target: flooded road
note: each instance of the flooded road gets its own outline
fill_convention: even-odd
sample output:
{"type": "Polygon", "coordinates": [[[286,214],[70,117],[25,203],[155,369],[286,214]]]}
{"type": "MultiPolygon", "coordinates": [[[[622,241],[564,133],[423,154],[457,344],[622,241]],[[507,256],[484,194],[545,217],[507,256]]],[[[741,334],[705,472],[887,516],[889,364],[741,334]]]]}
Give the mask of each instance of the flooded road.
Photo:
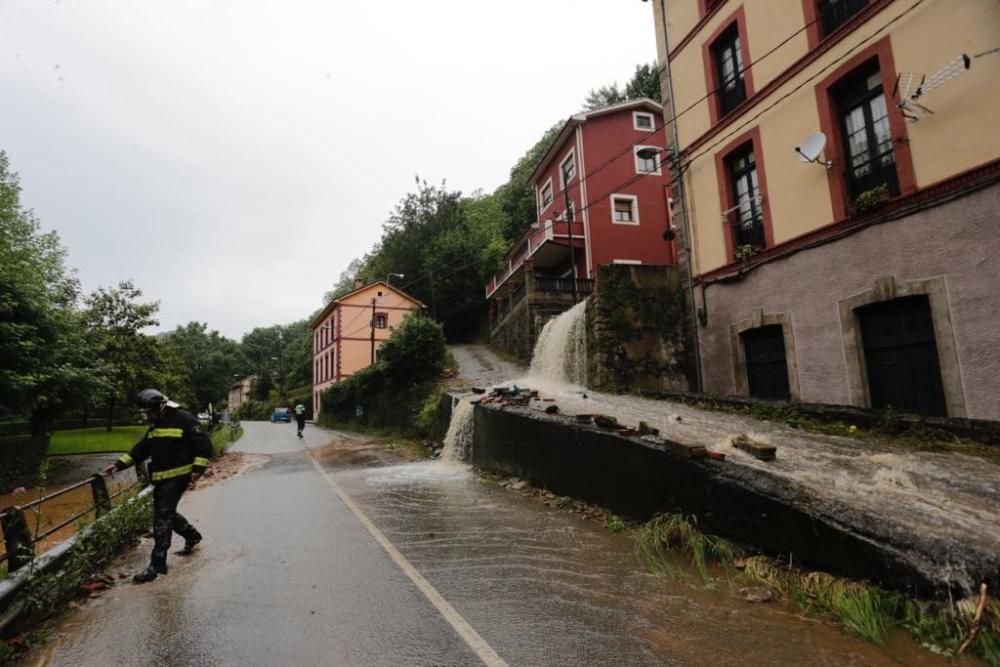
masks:
{"type": "MultiPolygon", "coordinates": [[[[402,462],[372,440],[307,427],[304,448],[288,425],[248,423],[239,448],[258,457],[260,463],[240,475],[185,496],[180,509],[207,537],[194,558],[170,557],[170,574],[142,587],[121,583],[71,616],[46,660],[50,665],[478,665],[734,665],[757,664],[864,665],[948,665],[898,636],[887,650],[874,647],[829,625],[797,618],[779,605],[751,605],[725,584],[710,592],[694,576],[674,582],[656,578],[638,566],[629,534],[612,535],[603,526],[478,478],[466,465],[443,462],[402,462]]],[[[144,565],[150,545],[146,543],[111,573],[131,571],[144,565]]]]}

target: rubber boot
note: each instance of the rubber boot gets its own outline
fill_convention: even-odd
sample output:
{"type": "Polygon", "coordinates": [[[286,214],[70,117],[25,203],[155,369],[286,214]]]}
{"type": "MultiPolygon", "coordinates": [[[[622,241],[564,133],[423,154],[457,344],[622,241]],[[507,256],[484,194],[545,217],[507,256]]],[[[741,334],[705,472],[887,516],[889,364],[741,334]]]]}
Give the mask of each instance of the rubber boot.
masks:
{"type": "Polygon", "coordinates": [[[194,552],[195,548],[202,540],[202,534],[195,534],[194,536],[185,538],[185,543],[183,548],[175,552],[176,555],[185,556],[190,555],[194,552]]]}
{"type": "Polygon", "coordinates": [[[150,582],[156,579],[159,574],[167,574],[167,566],[164,564],[152,563],[142,572],[133,576],[133,583],[140,584],[150,582]]]}

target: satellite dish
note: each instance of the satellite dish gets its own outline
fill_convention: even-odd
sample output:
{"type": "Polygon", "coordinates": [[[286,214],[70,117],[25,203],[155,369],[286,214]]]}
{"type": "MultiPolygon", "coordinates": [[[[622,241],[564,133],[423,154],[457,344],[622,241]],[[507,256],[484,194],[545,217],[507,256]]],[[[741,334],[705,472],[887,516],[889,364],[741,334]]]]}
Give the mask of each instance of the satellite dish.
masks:
{"type": "Polygon", "coordinates": [[[825,147],[827,139],[825,134],[821,132],[817,132],[808,136],[795,150],[802,162],[817,163],[825,165],[827,169],[831,168],[832,162],[828,161],[824,162],[818,159],[825,147]]]}

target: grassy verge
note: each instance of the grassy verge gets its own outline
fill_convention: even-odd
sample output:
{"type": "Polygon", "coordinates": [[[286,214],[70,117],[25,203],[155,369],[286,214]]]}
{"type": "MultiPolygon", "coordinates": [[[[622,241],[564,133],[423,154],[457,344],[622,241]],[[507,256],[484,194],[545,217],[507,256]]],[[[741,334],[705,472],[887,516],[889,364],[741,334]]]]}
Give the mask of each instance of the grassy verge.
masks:
{"type": "MultiPolygon", "coordinates": [[[[965,600],[950,604],[916,601],[867,583],[839,578],[822,572],[808,572],[764,556],[743,557],[738,548],[721,538],[701,533],[695,518],[678,515],[658,515],[638,528],[636,544],[637,557],[653,572],[662,576],[677,576],[679,559],[687,559],[709,587],[714,587],[715,581],[709,570],[709,564],[720,566],[729,578],[740,568],[739,578],[753,584],[763,583],[785,600],[807,614],[839,622],[848,631],[878,645],[883,645],[891,632],[898,628],[908,631],[921,646],[941,655],[954,656],[970,635],[977,611],[975,600],[965,600]]],[[[966,652],[979,657],[995,667],[1000,667],[1000,605],[994,600],[987,603],[981,618],[978,634],[966,652]]]]}
{"type": "Polygon", "coordinates": [[[52,434],[48,455],[58,455],[123,452],[129,451],[133,445],[141,439],[148,427],[143,425],[135,426],[116,426],[109,432],[103,427],[58,431],[52,434]]]}
{"type": "Polygon", "coordinates": [[[241,438],[244,431],[241,425],[234,432],[227,424],[223,424],[218,428],[212,432],[211,437],[213,448],[213,455],[216,457],[221,456],[231,444],[241,438]]]}

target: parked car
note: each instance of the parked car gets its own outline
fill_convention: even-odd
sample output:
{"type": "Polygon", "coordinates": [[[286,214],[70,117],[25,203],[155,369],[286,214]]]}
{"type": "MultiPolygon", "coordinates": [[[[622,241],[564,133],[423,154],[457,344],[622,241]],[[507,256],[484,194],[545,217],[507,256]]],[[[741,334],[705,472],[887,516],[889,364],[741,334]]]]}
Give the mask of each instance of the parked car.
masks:
{"type": "Polygon", "coordinates": [[[271,415],[270,420],[272,423],[281,422],[291,423],[292,419],[292,411],[288,408],[283,407],[281,408],[275,408],[271,415]]]}

